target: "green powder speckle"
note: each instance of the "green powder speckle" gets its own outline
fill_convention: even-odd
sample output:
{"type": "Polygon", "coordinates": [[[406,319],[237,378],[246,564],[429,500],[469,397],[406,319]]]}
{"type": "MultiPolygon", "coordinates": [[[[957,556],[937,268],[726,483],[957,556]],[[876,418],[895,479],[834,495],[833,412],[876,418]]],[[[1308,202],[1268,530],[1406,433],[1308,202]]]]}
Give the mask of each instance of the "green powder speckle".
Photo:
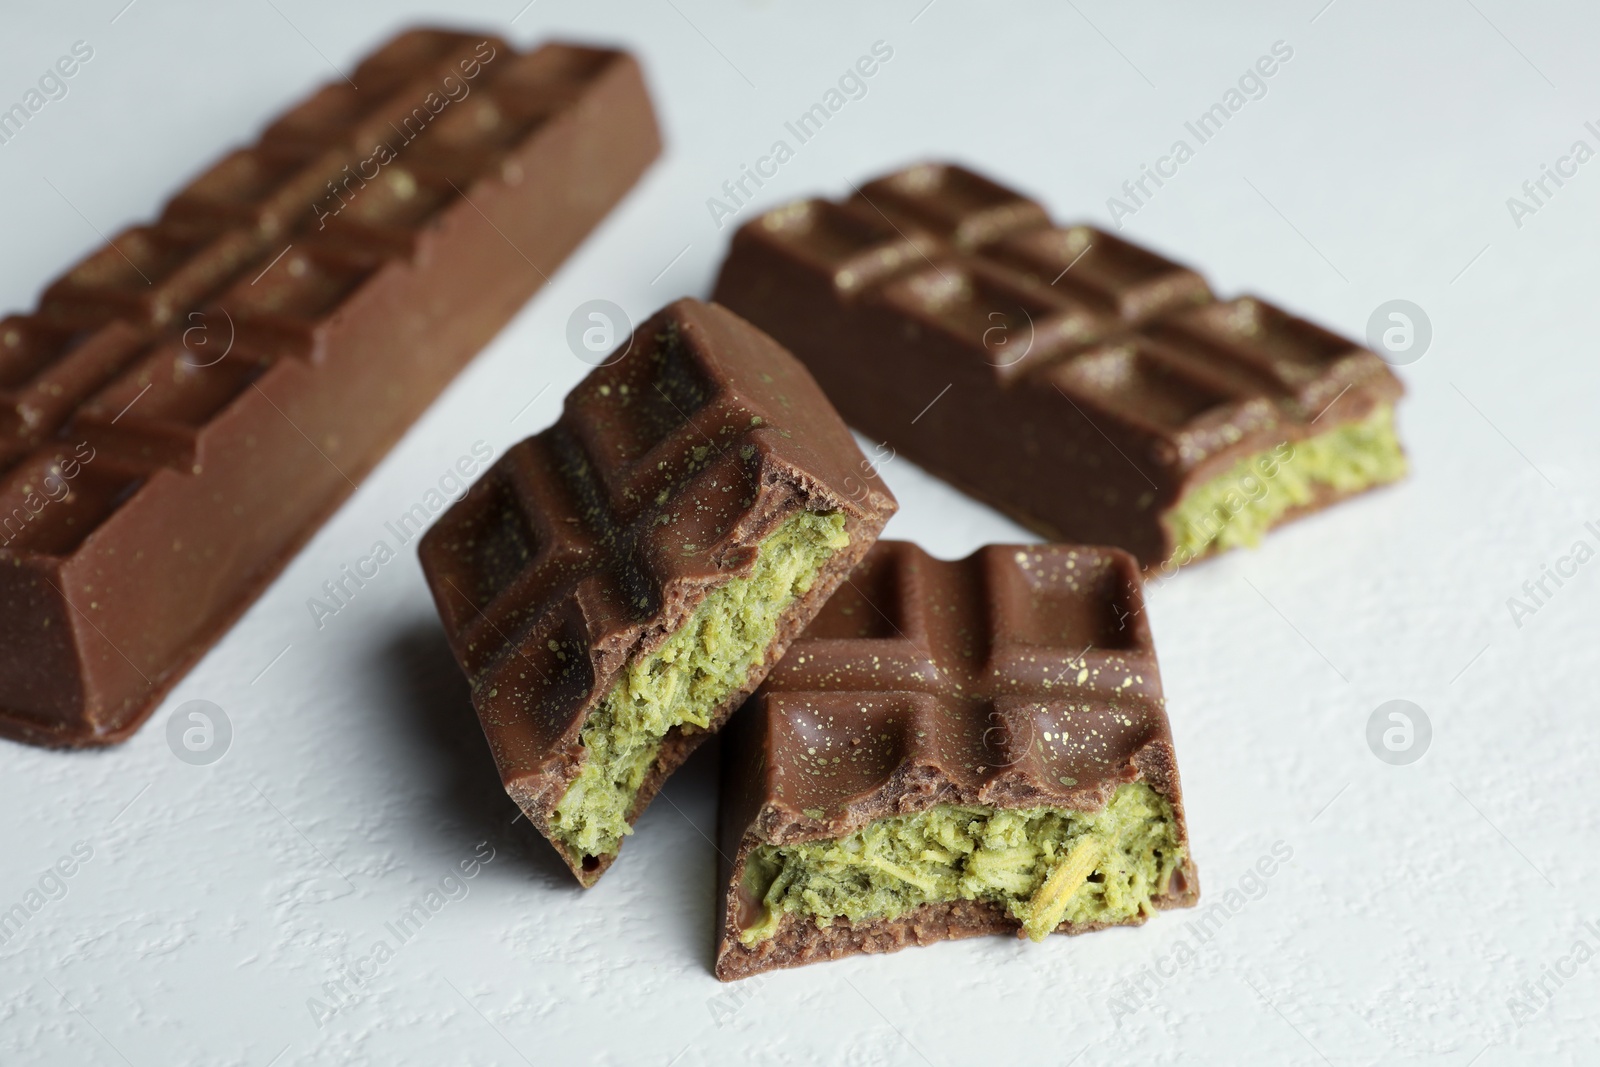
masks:
{"type": "Polygon", "coordinates": [[[763,661],[783,613],[810,588],[826,559],[848,543],[843,514],[800,512],[786,521],[761,544],[752,573],[717,588],[660,648],[629,663],[613,689],[588,718],[579,737],[586,754],[580,772],[556,808],[551,826],[557,839],[574,855],[599,856],[615,852],[623,836],[632,833],[626,817],[669,729],[686,723],[703,728],[728,695],[744,685],[752,670],[763,661]]]}
{"type": "Polygon", "coordinates": [[[1002,905],[1037,938],[1049,932],[1034,921],[1034,897],[1078,844],[1096,837],[1103,848],[1089,878],[1076,887],[1059,912],[1061,922],[1128,922],[1152,910],[1151,899],[1162,892],[1183,857],[1171,806],[1145,782],[1121,785],[1103,811],[1091,813],[1044,808],[1001,810],[986,807],[941,805],[920,813],[882,819],[842,839],[757,848],[746,861],[746,888],[765,905],[762,919],[740,935],[750,945],[774,936],[784,913],[811,916],[823,927],[839,916],[850,920],[891,919],[921,904],[979,899],[1002,905]]]}
{"type": "Polygon", "coordinates": [[[1259,544],[1263,534],[1293,508],[1310,504],[1318,487],[1330,487],[1343,495],[1402,478],[1407,465],[1394,429],[1393,408],[1385,404],[1365,419],[1349,423],[1302,441],[1240,460],[1233,468],[1189,492],[1166,520],[1174,535],[1172,560],[1179,565],[1209,552],[1259,544]]]}

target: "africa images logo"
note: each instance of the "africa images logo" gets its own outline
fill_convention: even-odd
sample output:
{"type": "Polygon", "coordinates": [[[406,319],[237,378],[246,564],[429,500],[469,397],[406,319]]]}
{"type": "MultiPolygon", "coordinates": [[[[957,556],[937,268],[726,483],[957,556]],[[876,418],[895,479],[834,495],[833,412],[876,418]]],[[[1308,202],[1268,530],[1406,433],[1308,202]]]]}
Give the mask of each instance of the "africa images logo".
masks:
{"type": "Polygon", "coordinates": [[[69,93],[68,81],[80,71],[81,67],[94,57],[94,49],[86,41],[80,40],[71,45],[70,54],[62,55],[37,80],[36,87],[31,87],[22,95],[21,100],[0,112],[0,144],[9,144],[22,130],[24,126],[50,102],[64,99],[69,93]]]}
{"type": "Polygon", "coordinates": [[[393,519],[384,523],[384,529],[394,538],[378,537],[365,555],[341,566],[338,574],[322,583],[321,596],[307,597],[306,606],[318,631],[324,629],[328,621],[349,606],[369,583],[379,577],[384,567],[399,557],[401,551],[422,535],[435,517],[448,506],[464,497],[475,474],[494,458],[493,447],[479,439],[471,445],[470,455],[463,455],[437,479],[436,486],[427,488],[421,498],[393,519]]]}
{"type": "Polygon", "coordinates": [[[1123,182],[1121,188],[1122,196],[1108,196],[1106,206],[1113,226],[1120,231],[1124,218],[1137,214],[1169,180],[1177,177],[1182,166],[1194,158],[1199,148],[1215,138],[1229,121],[1251,102],[1263,99],[1269,92],[1268,82],[1295,54],[1292,46],[1283,39],[1272,43],[1269,54],[1263,54],[1239,76],[1235,84],[1224,91],[1219,100],[1200,112],[1193,120],[1184,122],[1184,128],[1189,137],[1178,137],[1166,153],[1156,158],[1154,165],[1141,163],[1139,175],[1123,182]]]}
{"type": "Polygon", "coordinates": [[[882,39],[871,44],[870,55],[862,55],[839,76],[835,87],[828,88],[820,100],[801,112],[793,121],[784,123],[784,130],[795,139],[794,146],[784,137],[776,138],[767,153],[757,158],[753,166],[741,163],[739,175],[724,182],[720,190],[726,199],[707,197],[706,205],[712,220],[720,231],[728,219],[737,215],[755,196],[750,184],[759,189],[778,174],[780,167],[794,158],[797,147],[811,141],[832,118],[851,101],[863,99],[869,92],[868,81],[894,57],[894,48],[882,39]]]}
{"type": "MultiPolygon", "coordinates": [[[[388,124],[398,136],[398,142],[379,141],[367,156],[355,162],[353,174],[349,164],[343,166],[343,177],[327,181],[329,194],[313,205],[319,229],[324,229],[328,218],[338,215],[368,183],[376,180],[384,168],[398,158],[400,150],[418,138],[450,104],[463,102],[472,92],[471,83],[497,55],[496,49],[486,40],[478,44],[472,57],[460,60],[457,66],[462,75],[448,74],[441,79],[438,90],[429,90],[409,112],[388,124]]],[[[401,173],[392,179],[396,195],[403,199],[408,199],[416,193],[416,181],[408,174],[401,173]]]]}
{"type": "Polygon", "coordinates": [[[397,911],[394,918],[384,924],[385,935],[375,939],[367,953],[353,960],[338,964],[338,976],[324,983],[321,991],[328,999],[307,998],[306,1007],[319,1030],[341,1012],[356,1004],[368,993],[367,986],[381,973],[402,947],[416,939],[433,918],[449,905],[466,899],[471,891],[471,882],[497,857],[496,849],[487,841],[479,841],[470,857],[460,860],[452,869],[397,911]]]}

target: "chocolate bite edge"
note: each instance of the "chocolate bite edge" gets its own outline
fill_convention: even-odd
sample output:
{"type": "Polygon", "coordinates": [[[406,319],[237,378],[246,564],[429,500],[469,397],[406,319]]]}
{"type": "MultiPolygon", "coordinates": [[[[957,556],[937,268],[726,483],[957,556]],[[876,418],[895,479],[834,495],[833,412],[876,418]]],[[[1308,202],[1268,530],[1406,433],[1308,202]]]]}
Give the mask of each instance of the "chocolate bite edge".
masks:
{"type": "Polygon", "coordinates": [[[841,513],[848,543],[827,558],[809,589],[781,614],[774,638],[744,683],[717,704],[705,728],[677,725],[665,735],[625,819],[631,826],[665,780],[742,702],[874,540],[896,505],[882,486],[851,493],[852,475],[867,465],[853,439],[803,365],[761,332],[719,306],[681,299],[640,325],[617,360],[597,368],[570,393],[559,422],[509,451],[427,535],[419,554],[458,661],[472,684],[474,702],[509,794],[585,887],[593,884],[618,855],[583,856],[566,849],[553,823],[554,812],[584,767],[583,727],[631,663],[666,643],[714,591],[751,571],[765,538],[799,510],[841,513]],[[471,596],[474,545],[516,520],[531,531],[516,560],[495,566],[505,572],[478,586],[491,591],[481,604],[471,596]],[[511,502],[500,508],[486,503],[504,485],[513,485],[511,502]],[[652,414],[655,393],[666,403],[652,414]]]}
{"type": "MultiPolygon", "coordinates": [[[[761,847],[840,839],[883,820],[944,806],[1100,812],[1121,785],[1144,782],[1169,806],[1180,858],[1167,885],[1149,901],[1158,909],[1193,905],[1200,885],[1188,842],[1181,784],[1134,559],[1121,550],[1045,545],[988,547],[962,561],[938,562],[910,544],[881,540],[840,599],[882,608],[859,632],[872,639],[838,641],[839,605],[830,605],[733,721],[726,734],[718,835],[720,883],[716,975],[724,980],[857,952],[888,951],[953,936],[1013,930],[1024,925],[998,905],[967,899],[922,904],[895,917],[823,923],[786,911],[772,937],[747,945],[740,937],[753,917],[745,886],[745,865],[761,847]],[[1011,561],[1027,555],[1084,560],[1084,585],[1059,566],[1040,583],[1030,611],[1026,596],[999,594],[1010,606],[993,600],[1011,561]],[[1073,761],[1076,778],[1055,778],[1077,744],[1058,732],[1052,742],[1040,741],[1038,710],[1065,707],[1069,721],[1082,700],[1076,735],[1099,737],[1073,761]],[[827,770],[823,778],[793,777],[808,762],[827,770]],[[959,590],[982,569],[987,591],[959,590]],[[872,754],[874,732],[887,729],[885,751],[872,754]],[[1048,602],[1064,590],[1072,602],[1060,611],[1048,602]],[[1105,649],[1075,643],[1097,631],[1105,649]],[[808,738],[810,758],[794,747],[799,736],[808,738]],[[997,669],[1008,675],[985,686],[984,677],[997,669]],[[846,753],[844,769],[826,756],[846,753]],[[968,643],[973,625],[988,632],[968,643]],[[965,643],[969,661],[956,662],[965,643]]],[[[1077,934],[1105,924],[1062,922],[1056,931],[1077,934]]]]}

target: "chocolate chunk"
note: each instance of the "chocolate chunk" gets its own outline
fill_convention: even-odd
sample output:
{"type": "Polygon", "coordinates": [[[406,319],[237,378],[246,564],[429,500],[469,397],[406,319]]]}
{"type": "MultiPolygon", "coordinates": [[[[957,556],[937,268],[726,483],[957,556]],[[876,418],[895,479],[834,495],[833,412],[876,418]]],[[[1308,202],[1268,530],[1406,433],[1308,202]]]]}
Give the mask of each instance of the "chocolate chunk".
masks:
{"type": "Polygon", "coordinates": [[[0,735],[48,745],[97,746],[125,738],[267,584],[471,356],[486,343],[636,180],[660,148],[638,65],[624,53],[552,44],[521,55],[500,38],[415,29],[383,45],[344,80],[327,86],[271,124],[257,144],[233,152],[178,193],[154,223],[127,230],[46,288],[37,312],[0,321],[0,735]]]}
{"type": "Polygon", "coordinates": [[[1146,569],[1170,568],[1239,544],[1254,544],[1265,529],[1405,473],[1391,413],[1403,387],[1376,354],[1251,296],[1217,302],[1201,276],[1150,251],[1088,226],[1053,227],[1040,204],[954,165],[922,165],[870,183],[845,202],[806,200],[768,213],[738,230],[717,284],[716,299],[766,330],[805,361],[850,423],[1051,539],[1118,545],[1134,552],[1146,569]]]}
{"type": "Polygon", "coordinates": [[[1035,938],[1143,922],[1153,909],[1193,905],[1199,888],[1189,853],[1179,779],[1136,561],[1121,550],[1060,545],[988,546],[962,561],[940,562],[909,543],[883,541],[869,553],[730,725],[725,742],[719,842],[725,885],[715,974],[728,981],[775,968],[980,934],[1015,931],[1035,938]]]}
{"type": "Polygon", "coordinates": [[[724,308],[684,299],[663,309],[569,395],[559,422],[509,451],[425,536],[419,553],[455,655],[471,683],[473,700],[509,793],[586,887],[597,881],[666,777],[741,704],[874,541],[896,505],[882,484],[857,478],[871,467],[807,370],[778,344],[724,308]]]}

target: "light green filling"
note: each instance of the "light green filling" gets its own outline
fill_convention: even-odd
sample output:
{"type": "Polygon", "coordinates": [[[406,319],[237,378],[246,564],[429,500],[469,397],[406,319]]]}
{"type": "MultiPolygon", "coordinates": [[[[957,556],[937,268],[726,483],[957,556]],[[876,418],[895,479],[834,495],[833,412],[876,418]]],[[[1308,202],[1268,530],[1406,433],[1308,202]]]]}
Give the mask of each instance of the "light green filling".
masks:
{"type": "Polygon", "coordinates": [[[1264,533],[1293,508],[1312,503],[1317,488],[1327,486],[1342,494],[1401,479],[1406,471],[1406,462],[1395,432],[1392,407],[1384,405],[1365,418],[1312,437],[1240,460],[1233,468],[1188,493],[1170,515],[1169,522],[1174,535],[1173,562],[1180,565],[1207,552],[1259,544],[1264,533]]]}
{"type": "Polygon", "coordinates": [[[765,906],[761,919],[740,933],[745,945],[773,937],[785,913],[813,917],[821,927],[842,916],[852,921],[893,918],[923,904],[977,899],[1003,905],[1034,940],[1041,940],[1063,920],[1076,924],[1127,922],[1152,911],[1151,897],[1161,894],[1183,857],[1171,806],[1146,783],[1121,785],[1103,811],[1092,813],[1046,808],[999,810],[987,807],[940,805],[924,812],[879,820],[842,839],[756,848],[746,862],[745,888],[765,906]]]}
{"type": "Polygon", "coordinates": [[[684,624],[655,651],[631,661],[607,697],[589,716],[579,737],[586,754],[580,772],[556,808],[551,826],[557,839],[577,856],[602,856],[615,852],[623,836],[633,833],[626,817],[668,731],[679,724],[707,728],[712,714],[764,659],[783,613],[811,587],[821,567],[834,552],[848,544],[843,514],[801,512],[786,521],[760,545],[752,573],[728,582],[709,595],[684,624]]]}

